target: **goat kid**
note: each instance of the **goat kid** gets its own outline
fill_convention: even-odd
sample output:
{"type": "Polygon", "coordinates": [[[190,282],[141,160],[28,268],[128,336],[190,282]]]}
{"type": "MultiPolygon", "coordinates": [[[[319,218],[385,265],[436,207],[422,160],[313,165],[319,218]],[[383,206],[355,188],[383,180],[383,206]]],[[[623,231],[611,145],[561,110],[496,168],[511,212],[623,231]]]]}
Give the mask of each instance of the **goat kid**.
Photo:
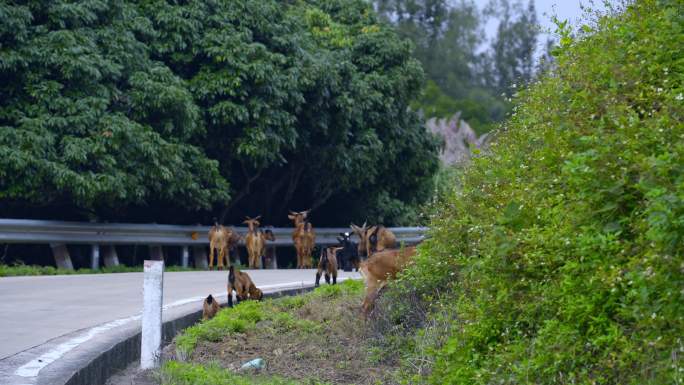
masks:
{"type": "Polygon", "coordinates": [[[227,288],[228,300],[228,306],[233,308],[233,291],[235,291],[238,305],[242,301],[250,299],[253,300],[261,300],[263,297],[263,292],[255,286],[248,274],[235,269],[234,266],[230,266],[229,271],[227,288]]]}
{"type": "Polygon", "coordinates": [[[352,271],[352,267],[359,271],[359,266],[360,260],[356,244],[352,241],[350,239],[351,234],[348,232],[343,233],[339,233],[341,237],[337,237],[339,244],[339,249],[337,252],[337,259],[338,265],[345,271],[352,271]]]}
{"type": "Polygon", "coordinates": [[[319,285],[321,275],[324,271],[325,279],[326,283],[330,284],[331,278],[332,276],[332,285],[336,284],[338,267],[337,258],[337,253],[343,248],[337,247],[328,247],[322,249],[320,255],[316,277],[315,286],[318,287],[319,285]]]}
{"type": "MultiPolygon", "coordinates": [[[[276,252],[276,248],[273,244],[265,246],[264,254],[264,268],[277,269],[276,252]]],[[[271,229],[265,229],[262,234],[265,241],[269,241],[273,242],[277,239],[271,229]]]]}
{"type": "Polygon", "coordinates": [[[220,306],[210,293],[205,299],[203,303],[203,315],[202,319],[205,320],[213,318],[217,313],[220,309],[220,306]]]}

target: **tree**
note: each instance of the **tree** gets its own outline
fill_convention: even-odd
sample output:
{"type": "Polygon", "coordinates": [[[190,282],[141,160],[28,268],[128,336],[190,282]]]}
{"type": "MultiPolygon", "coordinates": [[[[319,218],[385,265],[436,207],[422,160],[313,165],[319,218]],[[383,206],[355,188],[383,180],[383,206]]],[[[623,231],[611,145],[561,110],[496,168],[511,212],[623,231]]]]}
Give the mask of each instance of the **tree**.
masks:
{"type": "Polygon", "coordinates": [[[516,84],[523,85],[528,83],[533,78],[535,71],[535,64],[534,55],[539,29],[537,22],[534,2],[530,0],[525,9],[520,1],[512,4],[507,0],[492,0],[488,6],[487,13],[500,18],[496,36],[494,40],[490,51],[485,55],[484,78],[486,85],[498,93],[511,95],[516,84]]]}
{"type": "Polygon", "coordinates": [[[0,14],[0,41],[3,48],[0,58],[0,195],[3,214],[18,213],[29,215],[36,206],[45,210],[35,214],[49,216],[52,211],[75,217],[97,217],[123,206],[146,205],[152,201],[167,204],[176,201],[191,210],[205,209],[228,198],[227,183],[219,174],[217,164],[189,142],[201,135],[200,112],[184,82],[166,66],[150,59],[145,42],[155,36],[150,23],[141,17],[131,4],[123,2],[114,4],[94,2],[77,3],[33,1],[22,5],[2,4],[0,14]]]}
{"type": "MultiPolygon", "coordinates": [[[[262,214],[265,222],[285,224],[288,208],[319,208],[325,214],[319,223],[337,224],[360,219],[372,208],[372,219],[382,218],[390,224],[406,217],[413,206],[428,198],[429,180],[437,167],[437,141],[422,126],[417,114],[406,107],[419,94],[423,71],[410,54],[410,45],[378,21],[371,7],[363,1],[317,1],[297,2],[225,0],[179,2],[151,0],[114,5],[53,3],[49,5],[7,6],[4,15],[25,13],[24,31],[14,41],[9,26],[2,38],[12,49],[2,73],[4,87],[2,100],[3,150],[10,154],[0,168],[7,176],[33,161],[46,163],[33,179],[26,174],[3,180],[1,200],[12,198],[23,204],[56,208],[58,196],[70,207],[85,209],[102,219],[171,222],[205,222],[218,213],[225,222],[240,222],[244,214],[262,214]],[[37,78],[56,89],[44,98],[42,110],[34,108],[36,95],[23,95],[37,78]],[[71,114],[71,104],[57,114],[54,103],[71,97],[83,116],[76,126],[53,117],[71,114]],[[84,160],[75,164],[54,148],[76,141],[68,150],[84,160]],[[24,151],[21,137],[40,128],[36,138],[53,138],[42,143],[34,139],[24,151]],[[54,177],[60,184],[45,176],[55,163],[66,171],[54,177]],[[53,35],[78,36],[68,43],[51,41],[53,35]],[[39,124],[24,118],[28,113],[47,122],[39,124]],[[85,198],[74,198],[71,189],[84,190],[85,198]],[[47,199],[45,191],[52,191],[56,198],[47,199]],[[77,66],[79,73],[62,74],[77,66]],[[75,183],[88,176],[83,188],[75,183]],[[72,55],[61,60],[64,50],[72,55]],[[105,143],[103,149],[90,143],[105,143]]],[[[22,19],[15,15],[4,21],[22,19]]]]}

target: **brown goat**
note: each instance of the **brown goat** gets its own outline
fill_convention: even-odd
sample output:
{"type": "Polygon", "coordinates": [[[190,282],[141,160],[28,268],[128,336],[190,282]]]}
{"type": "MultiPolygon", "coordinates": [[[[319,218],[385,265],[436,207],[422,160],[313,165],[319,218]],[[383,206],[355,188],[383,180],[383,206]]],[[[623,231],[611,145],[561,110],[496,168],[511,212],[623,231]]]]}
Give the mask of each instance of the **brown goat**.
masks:
{"type": "Polygon", "coordinates": [[[352,223],[351,227],[355,234],[356,233],[359,238],[358,251],[360,257],[367,257],[373,254],[374,252],[396,247],[397,246],[396,237],[390,230],[382,225],[367,227],[365,221],[362,227],[357,226],[352,223]]]}
{"type": "MultiPolygon", "coordinates": [[[[265,268],[277,269],[276,252],[276,248],[273,244],[265,246],[264,256],[264,260],[265,268]]],[[[263,237],[265,241],[269,241],[273,242],[277,239],[271,229],[265,229],[263,232],[263,237]]]]}
{"type": "Polygon", "coordinates": [[[244,300],[261,300],[263,297],[263,292],[257,288],[247,273],[235,269],[232,265],[229,269],[228,284],[227,283],[228,305],[229,307],[233,307],[233,303],[232,294],[234,290],[236,292],[237,304],[244,300]]]}
{"type": "Polygon", "coordinates": [[[316,277],[315,286],[319,286],[320,278],[322,273],[324,272],[325,278],[326,283],[330,284],[331,278],[332,276],[332,285],[336,284],[338,268],[337,263],[337,251],[342,249],[342,247],[328,247],[321,250],[316,277]]]}
{"type": "Polygon", "coordinates": [[[299,212],[290,211],[288,218],[294,222],[295,228],[292,237],[297,255],[297,268],[312,268],[312,260],[311,255],[315,242],[315,233],[310,222],[305,222],[309,212],[309,210],[305,211],[299,212]]]}
{"type": "Polygon", "coordinates": [[[212,319],[220,309],[220,306],[210,293],[205,299],[203,303],[203,320],[212,319]]]}
{"type": "MultiPolygon", "coordinates": [[[[224,260],[226,257],[226,253],[228,249],[228,242],[231,236],[231,231],[225,227],[215,222],[214,226],[210,230],[208,234],[210,243],[209,265],[209,269],[213,270],[215,255],[217,260],[219,270],[223,270],[224,264],[224,260]]],[[[230,265],[229,260],[227,265],[230,265]]]]}
{"type": "Polygon", "coordinates": [[[415,254],[416,250],[415,246],[398,249],[388,249],[374,253],[370,258],[360,264],[360,273],[364,276],[366,284],[366,296],[362,305],[362,313],[367,316],[372,309],[379,292],[386,284],[388,279],[392,279],[396,277],[397,273],[405,268],[415,254]]]}
{"type": "Polygon", "coordinates": [[[243,223],[248,224],[248,231],[245,237],[245,242],[248,253],[248,264],[249,268],[261,268],[261,257],[264,251],[265,242],[262,231],[261,233],[258,228],[261,223],[257,220],[261,217],[259,215],[255,218],[245,217],[247,218],[243,223]]]}

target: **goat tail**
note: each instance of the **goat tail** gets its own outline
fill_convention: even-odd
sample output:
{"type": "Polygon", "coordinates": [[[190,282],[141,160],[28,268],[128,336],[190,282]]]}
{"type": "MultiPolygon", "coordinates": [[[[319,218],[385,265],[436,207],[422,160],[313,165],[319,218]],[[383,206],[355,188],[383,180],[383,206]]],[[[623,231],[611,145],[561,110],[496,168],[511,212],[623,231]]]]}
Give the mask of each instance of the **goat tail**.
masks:
{"type": "Polygon", "coordinates": [[[231,285],[235,283],[235,270],[233,265],[231,265],[229,269],[229,275],[228,280],[231,285]]]}

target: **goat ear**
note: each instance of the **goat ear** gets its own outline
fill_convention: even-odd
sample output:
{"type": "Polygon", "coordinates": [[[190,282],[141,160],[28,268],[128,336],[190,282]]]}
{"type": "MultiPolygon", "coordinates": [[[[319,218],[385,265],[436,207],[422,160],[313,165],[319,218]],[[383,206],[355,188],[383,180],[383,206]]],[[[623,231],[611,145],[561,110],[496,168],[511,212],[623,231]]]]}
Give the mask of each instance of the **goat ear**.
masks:
{"type": "Polygon", "coordinates": [[[360,232],[360,228],[354,224],[352,222],[350,226],[352,230],[356,232],[360,232]]]}
{"type": "Polygon", "coordinates": [[[261,218],[261,215],[258,216],[252,219],[257,220],[261,218]]]}
{"type": "Polygon", "coordinates": [[[296,217],[292,214],[288,215],[288,217],[290,220],[294,220],[295,218],[296,217]]]}

